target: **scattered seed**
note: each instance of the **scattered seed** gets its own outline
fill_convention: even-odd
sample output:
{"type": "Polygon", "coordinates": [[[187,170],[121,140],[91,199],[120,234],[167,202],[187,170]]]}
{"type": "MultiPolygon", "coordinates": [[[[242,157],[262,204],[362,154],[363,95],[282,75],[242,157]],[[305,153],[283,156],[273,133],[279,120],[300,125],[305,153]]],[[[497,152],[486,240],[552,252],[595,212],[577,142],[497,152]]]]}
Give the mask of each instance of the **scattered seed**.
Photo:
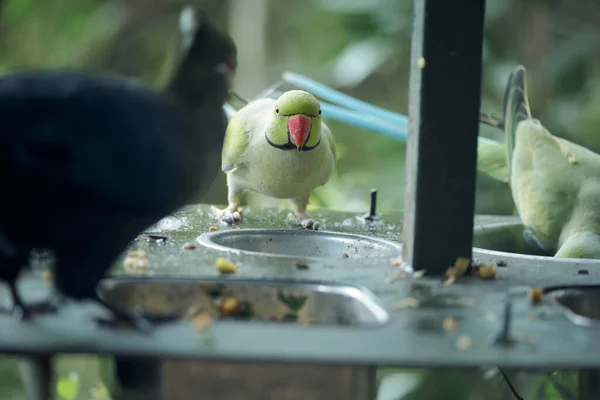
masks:
{"type": "Polygon", "coordinates": [[[408,297],[392,304],[391,307],[393,309],[417,308],[419,305],[419,301],[416,299],[412,297],[408,297]]]}
{"type": "Polygon", "coordinates": [[[482,265],[477,268],[477,273],[480,279],[483,280],[492,280],[496,278],[496,269],[492,266],[486,265],[482,265]]]}
{"type": "Polygon", "coordinates": [[[455,283],[456,279],[454,276],[450,276],[445,282],[444,280],[443,286],[449,286],[455,283]]]}
{"type": "Polygon", "coordinates": [[[142,250],[133,250],[128,253],[127,257],[142,258],[148,258],[148,254],[146,251],[142,250]]]}
{"type": "Polygon", "coordinates": [[[472,344],[472,339],[467,335],[461,335],[457,341],[457,347],[461,350],[465,351],[471,348],[472,344]]]}
{"type": "Polygon", "coordinates": [[[496,263],[497,266],[502,267],[508,266],[507,265],[507,261],[505,260],[497,260],[496,263]]]}
{"type": "Polygon", "coordinates": [[[425,59],[422,57],[421,56],[418,60],[418,65],[420,69],[421,67],[421,69],[425,67],[426,63],[425,59]]]}
{"type": "Polygon", "coordinates": [[[348,259],[349,257],[350,256],[346,253],[342,253],[341,258],[344,259],[348,259]]]}
{"type": "Polygon", "coordinates": [[[446,316],[443,321],[443,328],[448,331],[451,330],[455,330],[458,326],[458,322],[453,317],[447,316],[446,316]]]}
{"type": "Polygon", "coordinates": [[[531,304],[538,304],[542,301],[543,297],[543,290],[539,288],[531,288],[528,293],[529,300],[531,304]]]}
{"type": "Polygon", "coordinates": [[[394,258],[391,261],[392,266],[400,266],[403,262],[403,260],[401,256],[394,258]]]}
{"type": "Polygon", "coordinates": [[[220,308],[223,315],[235,315],[239,310],[240,303],[239,302],[235,297],[227,297],[222,303],[220,308]]]}
{"type": "Polygon", "coordinates": [[[224,274],[230,274],[237,273],[238,271],[238,267],[236,264],[229,260],[223,257],[218,257],[216,261],[216,265],[219,272],[219,273],[224,274]]]}
{"type": "Polygon", "coordinates": [[[449,278],[453,277],[457,278],[464,275],[468,269],[471,263],[471,259],[464,257],[458,257],[455,262],[454,266],[448,268],[445,275],[449,278]]]}
{"type": "Polygon", "coordinates": [[[199,330],[202,331],[204,330],[211,325],[212,321],[212,317],[208,314],[206,313],[202,313],[194,318],[192,321],[193,325],[199,330]]]}
{"type": "Polygon", "coordinates": [[[182,249],[187,250],[192,250],[197,248],[197,245],[195,243],[189,242],[183,245],[182,249]]]}
{"type": "Polygon", "coordinates": [[[215,226],[210,226],[209,228],[209,232],[213,232],[217,230],[217,227],[215,226]]]}
{"type": "Polygon", "coordinates": [[[426,271],[425,269],[420,269],[422,270],[415,271],[412,275],[413,278],[418,279],[423,277],[426,271]]]}
{"type": "Polygon", "coordinates": [[[126,270],[132,271],[139,270],[143,270],[147,268],[149,264],[149,260],[147,252],[140,250],[132,251],[126,256],[124,262],[124,266],[126,270]]]}

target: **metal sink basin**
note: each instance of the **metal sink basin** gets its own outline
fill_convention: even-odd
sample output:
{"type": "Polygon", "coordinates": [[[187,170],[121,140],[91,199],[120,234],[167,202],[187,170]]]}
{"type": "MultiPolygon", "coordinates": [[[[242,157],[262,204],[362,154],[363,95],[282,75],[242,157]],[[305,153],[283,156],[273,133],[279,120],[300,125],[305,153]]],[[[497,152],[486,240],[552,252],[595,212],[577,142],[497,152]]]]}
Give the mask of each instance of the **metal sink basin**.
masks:
{"type": "MultiPolygon", "coordinates": [[[[358,326],[380,326],[389,320],[389,316],[375,296],[365,288],[326,282],[279,279],[199,278],[154,277],[116,277],[103,280],[98,287],[98,294],[110,304],[127,311],[136,310],[158,325],[168,321],[192,319],[209,316],[209,320],[230,319],[249,321],[311,325],[358,326]]],[[[190,400],[198,398],[198,393],[210,393],[211,398],[296,398],[322,400],[337,398],[352,400],[364,400],[375,398],[375,365],[332,365],[280,362],[257,364],[228,361],[171,359],[143,359],[119,357],[116,360],[117,398],[153,400],[166,399],[190,400]]]]}
{"type": "Polygon", "coordinates": [[[216,250],[256,256],[284,259],[314,260],[329,259],[387,258],[396,257],[401,254],[401,245],[387,240],[359,235],[333,232],[286,229],[241,229],[211,232],[198,236],[197,241],[203,246],[216,250]]]}
{"type": "Polygon", "coordinates": [[[377,299],[368,289],[359,287],[326,282],[279,279],[268,280],[227,278],[207,278],[199,279],[164,277],[118,277],[103,280],[98,287],[99,295],[108,303],[124,311],[137,311],[152,321],[163,322],[186,319],[190,320],[200,316],[205,316],[214,319],[231,319],[311,325],[365,326],[385,324],[388,320],[389,316],[377,299]]]}
{"type": "Polygon", "coordinates": [[[567,288],[550,291],[550,295],[563,310],[570,321],[581,326],[600,326],[600,286],[596,285],[587,285],[570,288],[567,288]]]}
{"type": "Polygon", "coordinates": [[[475,248],[489,250],[500,252],[513,253],[524,255],[537,256],[547,256],[544,253],[529,245],[524,238],[523,233],[523,226],[519,219],[515,218],[514,222],[503,222],[481,225],[475,227],[474,232],[473,245],[475,248]]]}

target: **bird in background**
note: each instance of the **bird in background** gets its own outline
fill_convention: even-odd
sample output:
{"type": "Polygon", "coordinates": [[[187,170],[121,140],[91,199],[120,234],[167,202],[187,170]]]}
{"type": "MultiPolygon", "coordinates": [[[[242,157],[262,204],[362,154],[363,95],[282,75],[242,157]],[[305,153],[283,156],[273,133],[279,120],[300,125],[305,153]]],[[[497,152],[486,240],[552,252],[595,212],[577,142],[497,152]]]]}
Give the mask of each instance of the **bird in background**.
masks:
{"type": "Polygon", "coordinates": [[[311,94],[302,90],[291,90],[284,93],[277,99],[263,98],[252,101],[236,112],[231,118],[228,125],[223,146],[221,169],[227,176],[228,196],[228,206],[224,209],[212,208],[213,214],[227,224],[233,224],[242,220],[240,205],[245,192],[250,191],[280,199],[289,199],[292,211],[288,216],[288,221],[308,229],[318,229],[319,223],[306,212],[312,190],[324,184],[330,179],[336,164],[336,151],[334,138],[330,130],[322,120],[322,112],[320,102],[311,94]]]}
{"type": "Polygon", "coordinates": [[[510,170],[510,185],[514,202],[525,228],[523,234],[529,244],[549,255],[567,258],[600,258],[600,155],[569,141],[552,135],[539,120],[533,118],[529,106],[526,87],[526,69],[520,65],[513,69],[508,80],[504,100],[504,115],[503,122],[505,133],[506,159],[510,170]]]}
{"type": "Polygon", "coordinates": [[[145,88],[128,80],[60,70],[31,70],[0,77],[0,179],[8,189],[0,199],[0,278],[8,284],[16,310],[28,321],[35,313],[55,313],[65,299],[98,301],[113,313],[112,322],[126,321],[143,332],[152,327],[140,314],[127,312],[111,305],[96,292],[96,286],[117,258],[140,232],[167,215],[185,205],[207,189],[216,177],[227,121],[222,106],[226,100],[237,64],[236,46],[228,34],[217,29],[206,16],[187,6],[180,14],[179,24],[182,37],[181,57],[167,86],[160,92],[145,88]],[[17,280],[33,249],[49,250],[53,255],[53,295],[45,302],[26,304],[17,287],[17,280]]]}

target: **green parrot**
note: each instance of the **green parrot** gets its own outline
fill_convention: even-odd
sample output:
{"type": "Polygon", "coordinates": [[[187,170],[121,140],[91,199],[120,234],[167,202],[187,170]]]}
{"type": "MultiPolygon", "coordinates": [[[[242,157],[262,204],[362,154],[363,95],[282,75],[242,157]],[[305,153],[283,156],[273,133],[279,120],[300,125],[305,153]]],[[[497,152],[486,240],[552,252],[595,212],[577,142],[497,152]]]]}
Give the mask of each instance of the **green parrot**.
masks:
{"type": "Polygon", "coordinates": [[[478,142],[478,148],[477,169],[478,171],[486,174],[494,179],[507,183],[509,182],[509,168],[507,164],[505,144],[497,141],[480,136],[478,142]]]}
{"type": "Polygon", "coordinates": [[[336,151],[334,138],[330,130],[322,120],[320,103],[312,94],[301,90],[291,90],[282,94],[278,99],[264,98],[252,101],[238,111],[231,119],[226,131],[222,156],[222,171],[227,174],[228,197],[228,206],[221,210],[213,207],[213,213],[224,222],[231,224],[241,220],[241,216],[239,207],[244,193],[250,191],[281,199],[289,199],[292,211],[288,218],[291,222],[296,223],[307,229],[318,229],[318,223],[306,213],[310,195],[315,188],[325,184],[331,176],[336,162],[336,151]]]}
{"type": "Polygon", "coordinates": [[[571,258],[600,258],[600,155],[572,142],[554,136],[536,119],[532,118],[527,96],[525,70],[524,66],[516,66],[509,77],[505,93],[504,104],[504,126],[507,163],[510,169],[510,185],[514,202],[525,228],[523,234],[528,243],[556,257],[571,258]]]}

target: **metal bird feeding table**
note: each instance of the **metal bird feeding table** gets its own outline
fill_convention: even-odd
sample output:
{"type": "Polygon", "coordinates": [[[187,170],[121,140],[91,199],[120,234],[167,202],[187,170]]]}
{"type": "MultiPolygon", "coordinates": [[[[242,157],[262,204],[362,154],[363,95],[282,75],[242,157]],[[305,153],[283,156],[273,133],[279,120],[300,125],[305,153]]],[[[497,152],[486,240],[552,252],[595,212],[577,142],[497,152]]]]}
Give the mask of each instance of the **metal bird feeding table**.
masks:
{"type": "MultiPolygon", "coordinates": [[[[408,276],[390,283],[387,279],[399,270],[392,261],[400,252],[401,214],[389,214],[372,221],[353,214],[322,211],[314,214],[325,223],[323,233],[283,230],[284,212],[264,209],[250,211],[242,230],[229,229],[208,233],[212,222],[206,205],[190,206],[163,220],[131,246],[148,253],[148,264],[130,277],[114,277],[103,282],[99,289],[106,300],[128,309],[141,308],[158,322],[151,336],[125,330],[100,328],[91,319],[103,310],[88,304],[68,304],[56,315],[43,316],[24,324],[9,316],[0,316],[0,353],[37,357],[39,367],[57,353],[110,355],[116,358],[117,387],[113,398],[218,398],[374,399],[374,371],[378,364],[422,368],[468,368],[501,366],[518,369],[575,368],[593,370],[600,366],[600,354],[595,349],[600,328],[595,324],[595,295],[563,291],[566,286],[600,281],[597,261],[565,260],[529,255],[519,236],[519,218],[476,216],[473,221],[484,8],[484,0],[459,0],[450,7],[440,1],[416,0],[410,91],[411,133],[408,146],[403,245],[404,270],[426,270],[425,277],[408,276]],[[468,275],[447,286],[440,278],[457,257],[472,258],[480,263],[498,266],[495,279],[487,282],[468,275]],[[214,265],[217,256],[225,256],[243,265],[237,275],[219,276],[214,265]],[[532,306],[526,291],[531,286],[544,287],[547,294],[532,306]],[[459,324],[448,330],[444,322],[449,316],[459,324]],[[293,247],[287,239],[292,235],[303,246],[293,247]]],[[[41,279],[25,279],[20,285],[31,301],[49,288],[41,279]]],[[[588,398],[594,393],[594,373],[584,375],[582,393],[588,398]]],[[[117,276],[126,271],[116,267],[117,276]]]]}

